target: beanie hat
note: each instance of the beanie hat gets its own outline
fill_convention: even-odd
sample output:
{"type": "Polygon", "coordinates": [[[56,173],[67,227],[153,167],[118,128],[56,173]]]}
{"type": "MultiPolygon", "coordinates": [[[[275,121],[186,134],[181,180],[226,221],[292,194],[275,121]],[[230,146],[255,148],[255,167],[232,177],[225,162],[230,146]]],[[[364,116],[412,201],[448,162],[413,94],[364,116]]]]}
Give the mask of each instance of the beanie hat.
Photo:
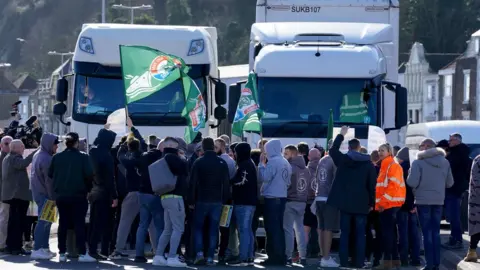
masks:
{"type": "Polygon", "coordinates": [[[409,149],[408,147],[404,147],[402,148],[398,151],[396,156],[397,158],[402,160],[405,161],[409,161],[409,149]]]}

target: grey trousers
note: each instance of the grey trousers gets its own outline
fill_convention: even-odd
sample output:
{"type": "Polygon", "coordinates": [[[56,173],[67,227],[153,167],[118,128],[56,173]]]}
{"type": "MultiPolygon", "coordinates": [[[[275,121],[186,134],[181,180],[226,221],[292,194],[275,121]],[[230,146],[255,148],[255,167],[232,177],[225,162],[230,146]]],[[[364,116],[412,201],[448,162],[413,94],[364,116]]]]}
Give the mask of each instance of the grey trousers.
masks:
{"type": "MultiPolygon", "coordinates": [[[[121,208],[121,217],[118,228],[117,232],[116,251],[121,252],[125,247],[126,243],[132,224],[136,217],[139,213],[140,209],[140,204],[138,196],[138,192],[129,192],[123,201],[121,208]]],[[[149,227],[150,241],[153,249],[155,250],[158,244],[158,236],[152,220],[152,222],[149,227]]]]}
{"type": "Polygon", "coordinates": [[[307,248],[305,232],[303,226],[304,215],[306,206],[306,203],[304,202],[287,201],[284,214],[283,225],[285,236],[285,242],[286,246],[285,253],[287,258],[292,258],[293,253],[294,249],[294,238],[297,242],[297,247],[301,258],[306,258],[306,254],[307,248]]]}
{"type": "Polygon", "coordinates": [[[6,240],[8,232],[8,225],[9,213],[10,205],[2,202],[0,202],[0,248],[6,248],[6,240]]]}
{"type": "Polygon", "coordinates": [[[184,233],[185,221],[186,216],[184,202],[182,197],[176,197],[174,198],[168,198],[162,199],[162,205],[164,209],[164,218],[165,226],[163,231],[160,237],[158,242],[158,246],[156,251],[156,255],[163,255],[166,247],[170,242],[170,248],[168,256],[170,258],[175,258],[177,255],[177,250],[181,240],[182,234],[184,233]]]}

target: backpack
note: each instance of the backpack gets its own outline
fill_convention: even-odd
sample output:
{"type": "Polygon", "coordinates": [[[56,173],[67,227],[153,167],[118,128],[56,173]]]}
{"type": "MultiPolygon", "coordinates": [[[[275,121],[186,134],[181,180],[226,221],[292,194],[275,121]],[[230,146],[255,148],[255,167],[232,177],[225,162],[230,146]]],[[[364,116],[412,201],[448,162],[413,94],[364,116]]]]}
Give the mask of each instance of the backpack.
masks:
{"type": "Polygon", "coordinates": [[[177,176],[172,173],[164,157],[152,164],[148,167],[150,179],[151,184],[153,192],[157,195],[163,195],[174,190],[176,185],[177,180],[177,176]]]}

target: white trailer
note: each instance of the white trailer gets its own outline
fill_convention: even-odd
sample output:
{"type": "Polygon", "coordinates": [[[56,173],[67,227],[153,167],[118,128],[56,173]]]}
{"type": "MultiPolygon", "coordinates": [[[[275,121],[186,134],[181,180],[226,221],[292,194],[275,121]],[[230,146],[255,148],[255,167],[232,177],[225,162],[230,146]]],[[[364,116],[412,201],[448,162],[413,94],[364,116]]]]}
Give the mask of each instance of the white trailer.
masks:
{"type": "MultiPolygon", "coordinates": [[[[394,0],[257,0],[256,23],[251,27],[249,66],[257,75],[257,86],[260,106],[266,113],[262,120],[263,134],[265,138],[279,138],[286,144],[304,141],[310,144],[325,144],[329,111],[333,110],[335,126],[348,125],[353,128],[352,136],[359,138],[365,145],[369,136],[370,125],[379,127],[386,131],[398,129],[407,124],[406,89],[397,84],[398,72],[399,2],[394,0]]],[[[233,121],[232,110],[236,110],[242,85],[238,84],[230,89],[229,110],[229,120],[233,121]]]]}
{"type": "MultiPolygon", "coordinates": [[[[62,116],[67,112],[67,105],[71,110],[71,114],[67,120],[71,130],[88,139],[88,143],[92,144],[98,132],[104,125],[110,113],[125,106],[125,93],[122,76],[119,49],[119,45],[136,45],[147,46],[183,58],[190,69],[189,76],[193,78],[202,93],[207,106],[207,127],[200,131],[205,135],[216,136],[218,122],[224,117],[226,112],[218,108],[226,102],[226,86],[219,81],[217,39],[217,29],[212,27],[109,24],[85,24],[80,32],[73,57],[73,92],[68,93],[67,81],[62,77],[57,84],[57,103],[54,108],[54,114],[62,116]],[[68,99],[67,95],[74,95],[68,105],[64,104],[68,99]]],[[[181,115],[185,102],[181,81],[179,80],[146,98],[128,105],[128,112],[133,122],[142,135],[155,134],[159,136],[174,136],[183,137],[186,121],[181,115]]]]}

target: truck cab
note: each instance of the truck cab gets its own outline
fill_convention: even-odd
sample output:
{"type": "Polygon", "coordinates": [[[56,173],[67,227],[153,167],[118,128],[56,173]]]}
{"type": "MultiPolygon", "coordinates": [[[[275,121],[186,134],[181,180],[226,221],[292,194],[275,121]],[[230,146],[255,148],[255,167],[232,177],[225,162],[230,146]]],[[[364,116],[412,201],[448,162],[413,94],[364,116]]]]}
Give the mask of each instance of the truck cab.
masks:
{"type": "MultiPolygon", "coordinates": [[[[302,0],[298,1],[286,0],[257,0],[256,23],[251,27],[249,69],[257,75],[258,102],[265,113],[261,121],[263,138],[279,138],[286,143],[296,143],[302,141],[324,145],[328,130],[328,119],[332,110],[336,128],[346,124],[354,130],[354,135],[364,143],[368,141],[370,126],[379,127],[386,131],[398,129],[407,124],[406,89],[397,83],[399,16],[398,1],[348,0],[302,0]]],[[[240,82],[230,88],[229,111],[235,108],[242,84],[240,82]]],[[[228,120],[233,121],[230,111],[228,120]]]]}
{"type": "MultiPolygon", "coordinates": [[[[124,108],[126,103],[125,92],[122,75],[119,49],[119,45],[137,45],[150,47],[166,53],[181,57],[190,67],[189,75],[199,87],[207,106],[207,125],[201,132],[206,135],[216,136],[216,126],[225,116],[217,114],[215,119],[215,109],[220,106],[226,94],[225,85],[218,80],[217,35],[215,27],[139,25],[108,24],[84,24],[77,41],[72,63],[73,67],[72,87],[68,87],[68,81],[64,78],[60,79],[57,90],[57,103],[54,108],[54,113],[62,117],[69,110],[68,123],[71,131],[77,132],[80,136],[88,139],[88,143],[92,144],[98,132],[106,122],[108,115],[120,108],[124,108]]],[[[142,135],[155,134],[161,136],[165,135],[183,137],[187,121],[180,115],[185,105],[185,98],[181,81],[177,80],[162,90],[128,105],[128,112],[133,122],[142,135]]],[[[147,67],[152,63],[144,63],[147,67]]],[[[142,78],[138,78],[140,84],[142,78]]]]}

